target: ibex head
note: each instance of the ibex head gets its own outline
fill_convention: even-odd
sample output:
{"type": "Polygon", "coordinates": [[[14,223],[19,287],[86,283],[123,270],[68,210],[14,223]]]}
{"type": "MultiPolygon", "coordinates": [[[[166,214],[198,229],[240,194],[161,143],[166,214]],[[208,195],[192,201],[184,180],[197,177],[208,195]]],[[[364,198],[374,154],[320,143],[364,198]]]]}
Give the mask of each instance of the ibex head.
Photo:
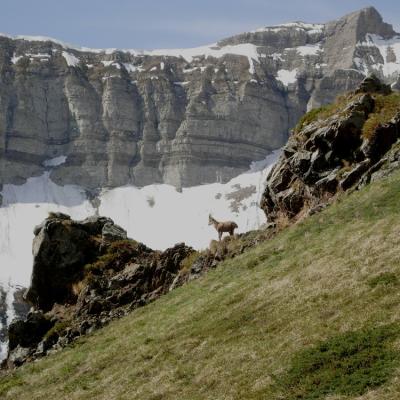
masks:
{"type": "Polygon", "coordinates": [[[210,213],[209,215],[209,220],[208,225],[213,225],[214,221],[215,221],[211,215],[210,213]]]}

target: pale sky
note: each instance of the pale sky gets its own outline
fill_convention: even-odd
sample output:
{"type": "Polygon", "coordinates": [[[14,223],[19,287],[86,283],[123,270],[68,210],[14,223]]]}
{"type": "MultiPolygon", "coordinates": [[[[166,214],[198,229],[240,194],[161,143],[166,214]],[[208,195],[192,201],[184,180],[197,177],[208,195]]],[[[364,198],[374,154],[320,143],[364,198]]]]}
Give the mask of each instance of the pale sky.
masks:
{"type": "Polygon", "coordinates": [[[385,21],[394,25],[396,30],[400,32],[400,3],[396,0],[364,1],[360,0],[191,0],[25,0],[1,0],[0,32],[15,35],[36,35],[53,37],[76,45],[101,48],[106,47],[146,49],[192,47],[211,43],[228,36],[265,26],[294,21],[317,22],[326,22],[367,6],[375,6],[382,15],[385,21]]]}

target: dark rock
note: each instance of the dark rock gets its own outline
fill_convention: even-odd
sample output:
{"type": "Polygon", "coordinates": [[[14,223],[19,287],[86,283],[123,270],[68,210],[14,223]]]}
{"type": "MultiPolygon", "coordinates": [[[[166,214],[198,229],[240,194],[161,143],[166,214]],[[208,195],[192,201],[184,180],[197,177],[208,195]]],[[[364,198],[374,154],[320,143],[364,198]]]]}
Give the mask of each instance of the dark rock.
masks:
{"type": "Polygon", "coordinates": [[[390,86],[382,83],[377,77],[377,76],[372,74],[364,79],[361,83],[359,87],[355,92],[356,93],[377,93],[386,95],[391,93],[392,91],[390,86]]]}
{"type": "Polygon", "coordinates": [[[374,162],[378,161],[392,146],[396,142],[400,136],[400,113],[388,124],[378,126],[374,131],[369,139],[365,141],[362,148],[363,152],[367,158],[369,158],[374,162]]]}
{"type": "Polygon", "coordinates": [[[110,218],[98,216],[91,216],[89,217],[88,217],[82,221],[77,222],[77,224],[80,227],[89,234],[94,236],[101,235],[102,233],[103,227],[107,224],[113,225],[114,224],[112,220],[110,218]]]}
{"type": "Polygon", "coordinates": [[[35,229],[36,234],[33,244],[33,269],[30,286],[26,295],[26,299],[35,306],[46,311],[50,310],[54,303],[64,304],[74,302],[76,296],[73,292],[73,284],[83,279],[84,266],[92,262],[104,251],[98,239],[105,238],[110,241],[126,238],[126,232],[121,228],[113,224],[112,219],[96,216],[87,218],[82,221],[73,221],[66,215],[52,214],[45,222],[35,229]]]}
{"type": "Polygon", "coordinates": [[[112,307],[112,305],[106,300],[101,299],[103,298],[94,298],[88,303],[87,308],[87,314],[99,314],[104,311],[109,311],[112,307]]]}
{"type": "Polygon", "coordinates": [[[90,240],[89,234],[80,227],[70,221],[58,220],[53,219],[51,220],[46,220],[46,223],[34,238],[33,247],[33,257],[34,257],[31,283],[26,295],[26,299],[35,306],[46,311],[50,310],[54,303],[61,303],[70,302],[73,296],[71,289],[72,284],[82,278],[83,266],[96,258],[99,253],[98,245],[94,241],[90,240]]]}
{"type": "Polygon", "coordinates": [[[27,360],[31,354],[31,349],[19,345],[13,349],[9,352],[8,357],[6,361],[6,364],[8,368],[14,368],[20,366],[27,361],[27,360]]]}
{"type": "Polygon", "coordinates": [[[314,206],[308,211],[308,215],[311,216],[316,214],[322,211],[327,208],[328,204],[326,203],[322,203],[324,204],[318,204],[314,206]]]}
{"type": "Polygon", "coordinates": [[[36,346],[41,341],[43,337],[53,325],[54,323],[45,316],[40,311],[29,313],[27,318],[25,321],[21,320],[16,321],[10,324],[8,331],[9,343],[9,347],[10,351],[19,346],[26,348],[36,346]]]}
{"type": "Polygon", "coordinates": [[[326,192],[332,194],[336,192],[339,183],[337,174],[339,169],[335,169],[325,177],[319,180],[315,183],[315,188],[319,191],[317,192],[322,193],[326,192]]]}
{"type": "Polygon", "coordinates": [[[362,178],[363,174],[367,171],[370,166],[371,162],[369,159],[362,161],[361,163],[356,165],[350,172],[348,172],[340,182],[340,186],[343,190],[347,190],[353,186],[362,178]]]}
{"type": "Polygon", "coordinates": [[[64,213],[58,212],[50,212],[47,219],[67,220],[71,220],[71,217],[68,215],[64,213]]]}
{"type": "Polygon", "coordinates": [[[124,240],[127,239],[127,233],[125,230],[112,222],[106,222],[103,227],[102,230],[102,237],[104,241],[109,242],[120,240],[124,240]]]}
{"type": "Polygon", "coordinates": [[[297,175],[303,175],[309,170],[311,163],[312,155],[310,152],[300,151],[293,155],[289,160],[292,171],[297,175]]]}
{"type": "Polygon", "coordinates": [[[128,264],[124,270],[112,277],[109,283],[109,287],[112,289],[116,289],[121,288],[129,284],[136,283],[143,279],[146,279],[150,273],[150,269],[142,265],[138,264],[128,264]]]}

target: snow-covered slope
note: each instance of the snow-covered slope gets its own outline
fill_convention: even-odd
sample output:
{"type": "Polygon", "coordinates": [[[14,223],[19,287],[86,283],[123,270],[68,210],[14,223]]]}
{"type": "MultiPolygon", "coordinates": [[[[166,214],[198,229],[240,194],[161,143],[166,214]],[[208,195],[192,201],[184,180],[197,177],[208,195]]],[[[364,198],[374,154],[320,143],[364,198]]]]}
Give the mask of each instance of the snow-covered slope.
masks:
{"type": "Polygon", "coordinates": [[[6,324],[10,323],[14,315],[12,308],[13,291],[16,285],[28,286],[32,267],[32,255],[31,251],[34,226],[42,222],[50,211],[59,211],[69,214],[75,219],[81,219],[96,213],[109,217],[127,230],[129,236],[155,249],[164,249],[182,241],[198,249],[206,248],[210,241],[218,236],[213,227],[208,226],[208,217],[210,213],[217,219],[234,219],[239,226],[237,233],[259,228],[265,221],[265,215],[258,206],[268,171],[277,158],[280,151],[276,151],[261,162],[253,163],[249,171],[224,184],[216,183],[187,188],[178,191],[171,185],[152,185],[141,188],[128,186],[102,191],[99,197],[100,204],[97,208],[87,199],[84,189],[77,186],[58,186],[49,179],[51,170],[66,160],[62,156],[45,162],[48,169],[42,176],[30,178],[24,185],[4,185],[2,190],[3,204],[0,210],[0,285],[4,288],[6,295],[7,313],[6,324]]]}
{"type": "MultiPolygon", "coordinates": [[[[207,223],[210,212],[217,219],[234,219],[239,225],[238,233],[257,228],[265,222],[265,218],[258,205],[267,172],[279,152],[273,152],[265,161],[253,164],[250,170],[225,184],[217,183],[185,188],[179,191],[171,185],[152,185],[141,188],[128,186],[102,191],[99,196],[100,206],[96,208],[86,197],[84,189],[74,185],[58,186],[49,179],[50,171],[45,172],[42,176],[30,178],[24,185],[4,185],[2,192],[3,204],[0,210],[0,282],[8,282],[25,286],[29,284],[32,261],[31,250],[34,226],[42,222],[50,211],[59,211],[69,214],[75,219],[81,219],[96,213],[109,217],[127,230],[129,236],[155,249],[163,249],[183,241],[192,246],[199,249],[207,247],[211,239],[216,237],[215,231],[207,223]]],[[[48,160],[47,165],[52,167],[58,165],[57,160],[48,160]]]]}

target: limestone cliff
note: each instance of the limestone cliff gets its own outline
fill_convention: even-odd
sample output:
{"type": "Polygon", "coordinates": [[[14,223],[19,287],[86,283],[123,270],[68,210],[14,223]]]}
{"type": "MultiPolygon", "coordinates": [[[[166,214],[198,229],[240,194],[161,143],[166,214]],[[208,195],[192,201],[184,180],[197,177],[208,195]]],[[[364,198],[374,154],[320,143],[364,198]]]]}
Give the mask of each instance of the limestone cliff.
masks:
{"type": "Polygon", "coordinates": [[[396,84],[400,65],[400,38],[374,8],[367,8],[324,25],[293,23],[264,28],[225,39],[215,44],[194,49],[141,51],[131,50],[95,50],[73,47],[47,38],[0,37],[0,183],[21,183],[31,176],[40,175],[50,165],[49,160],[63,160],[51,171],[51,179],[60,184],[74,183],[90,189],[108,186],[114,187],[126,184],[143,185],[158,182],[166,182],[179,187],[226,180],[247,169],[251,161],[263,159],[270,151],[285,145],[289,130],[307,109],[332,101],[338,93],[353,89],[369,72],[374,72],[389,83],[396,84]]]}

